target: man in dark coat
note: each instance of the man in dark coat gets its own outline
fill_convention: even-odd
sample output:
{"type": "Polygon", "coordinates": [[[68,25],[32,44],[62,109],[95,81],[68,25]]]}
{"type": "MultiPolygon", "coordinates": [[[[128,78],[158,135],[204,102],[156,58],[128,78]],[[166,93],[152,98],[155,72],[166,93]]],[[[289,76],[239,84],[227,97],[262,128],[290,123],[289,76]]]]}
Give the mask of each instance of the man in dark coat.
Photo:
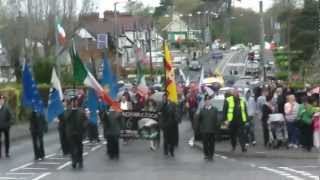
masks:
{"type": "Polygon", "coordinates": [[[66,131],[66,112],[65,112],[59,116],[58,119],[58,129],[60,141],[62,152],[64,156],[70,154],[70,146],[67,138],[66,131]]]}
{"type": "Polygon", "coordinates": [[[76,98],[72,98],[71,101],[71,106],[72,108],[67,110],[66,113],[66,133],[68,141],[70,144],[70,148],[72,163],[72,167],[75,168],[78,166],[79,168],[83,168],[83,145],[82,143],[85,129],[87,125],[87,118],[84,112],[84,111],[79,108],[77,103],[78,103],[76,98]]]}
{"type": "Polygon", "coordinates": [[[203,148],[204,155],[206,160],[212,160],[213,158],[215,146],[215,134],[217,131],[218,127],[218,110],[214,107],[212,106],[211,101],[211,97],[207,95],[205,98],[205,105],[201,110],[199,116],[199,120],[200,132],[202,136],[203,148]]]}
{"type": "Polygon", "coordinates": [[[2,155],[2,134],[4,134],[5,150],[5,154],[8,159],[10,156],[9,152],[10,144],[10,127],[12,123],[12,114],[9,108],[5,103],[5,98],[1,94],[0,99],[0,159],[2,155]]]}
{"type": "Polygon", "coordinates": [[[47,130],[47,123],[43,114],[39,112],[32,111],[31,117],[30,120],[30,130],[32,138],[34,154],[35,157],[33,158],[36,160],[43,160],[45,156],[44,145],[43,140],[43,136],[44,134],[47,130]]]}
{"type": "Polygon", "coordinates": [[[119,159],[119,144],[120,132],[121,114],[117,112],[112,109],[111,108],[108,114],[106,110],[104,110],[102,111],[100,116],[103,124],[104,132],[104,136],[107,141],[107,153],[110,159],[119,159]]]}
{"type": "Polygon", "coordinates": [[[164,153],[166,156],[170,154],[173,158],[174,156],[174,149],[177,144],[178,137],[178,128],[177,130],[178,123],[176,115],[176,105],[168,100],[166,95],[164,95],[163,98],[163,105],[161,109],[161,124],[160,122],[163,131],[164,145],[164,153]]]}

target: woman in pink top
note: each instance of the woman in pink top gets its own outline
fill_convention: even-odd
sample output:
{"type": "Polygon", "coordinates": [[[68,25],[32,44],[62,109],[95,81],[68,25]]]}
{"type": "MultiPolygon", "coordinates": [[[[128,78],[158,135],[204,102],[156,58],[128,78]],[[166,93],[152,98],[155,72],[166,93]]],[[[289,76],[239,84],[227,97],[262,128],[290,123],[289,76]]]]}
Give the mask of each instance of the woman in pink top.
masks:
{"type": "Polygon", "coordinates": [[[298,148],[298,143],[299,145],[298,139],[299,131],[297,125],[297,120],[299,108],[299,104],[297,103],[294,95],[291,95],[287,96],[287,102],[284,107],[288,133],[288,145],[289,147],[298,148]]]}

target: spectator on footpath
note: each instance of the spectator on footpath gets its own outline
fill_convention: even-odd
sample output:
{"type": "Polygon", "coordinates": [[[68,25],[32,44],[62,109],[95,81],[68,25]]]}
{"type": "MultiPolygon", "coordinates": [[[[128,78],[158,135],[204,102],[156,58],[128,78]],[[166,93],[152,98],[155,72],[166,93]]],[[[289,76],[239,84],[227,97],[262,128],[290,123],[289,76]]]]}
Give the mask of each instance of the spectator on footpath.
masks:
{"type": "Polygon", "coordinates": [[[265,148],[268,145],[269,141],[269,132],[268,123],[269,115],[273,113],[274,109],[274,108],[272,104],[272,96],[267,96],[265,105],[264,103],[262,107],[262,115],[261,119],[262,125],[264,144],[265,148]]]}
{"type": "Polygon", "coordinates": [[[314,107],[312,105],[313,99],[312,101],[311,97],[304,97],[303,100],[303,104],[300,105],[298,113],[298,118],[300,127],[301,137],[300,142],[303,148],[304,149],[310,152],[312,148],[313,144],[313,138],[312,119],[313,115],[315,111],[314,107]]]}
{"type": "Polygon", "coordinates": [[[295,99],[295,96],[291,94],[292,95],[287,96],[287,102],[284,107],[285,113],[285,117],[287,126],[288,134],[288,147],[291,148],[298,148],[299,140],[299,131],[297,126],[297,122],[299,106],[295,99]]]}
{"type": "Polygon", "coordinates": [[[39,112],[32,111],[30,119],[30,130],[32,138],[34,154],[35,155],[34,160],[43,160],[45,156],[45,152],[44,148],[43,137],[44,134],[47,130],[47,123],[43,114],[39,112]]]}
{"type": "Polygon", "coordinates": [[[11,125],[13,122],[13,116],[10,109],[9,108],[5,103],[5,98],[2,94],[0,97],[0,160],[2,157],[2,134],[4,134],[5,153],[5,157],[8,158],[10,157],[10,129],[11,125]]]}
{"type": "Polygon", "coordinates": [[[252,94],[250,90],[248,90],[246,94],[247,110],[248,115],[248,119],[246,127],[247,143],[252,143],[250,144],[254,145],[256,144],[255,135],[255,127],[254,118],[256,114],[256,104],[253,93],[252,94]]]}
{"type": "Polygon", "coordinates": [[[217,133],[218,127],[218,110],[214,107],[212,106],[211,101],[211,97],[207,95],[205,97],[205,104],[203,108],[201,110],[199,116],[199,126],[200,132],[202,136],[203,148],[204,155],[206,160],[213,160],[213,157],[215,149],[215,134],[217,133]]]}

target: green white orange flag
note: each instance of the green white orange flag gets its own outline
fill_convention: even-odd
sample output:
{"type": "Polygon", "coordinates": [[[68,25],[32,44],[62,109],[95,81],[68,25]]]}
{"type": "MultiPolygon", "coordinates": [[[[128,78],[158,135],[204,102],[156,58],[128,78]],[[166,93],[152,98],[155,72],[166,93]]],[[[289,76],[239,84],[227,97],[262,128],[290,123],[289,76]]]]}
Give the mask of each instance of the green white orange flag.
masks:
{"type": "Polygon", "coordinates": [[[167,42],[164,42],[164,62],[166,78],[166,89],[168,100],[174,103],[178,103],[177,89],[175,79],[174,69],[172,63],[171,57],[169,49],[167,42]]]}
{"type": "Polygon", "coordinates": [[[94,77],[87,69],[82,62],[80,58],[75,49],[74,44],[70,51],[71,59],[72,57],[73,67],[73,76],[75,81],[79,83],[83,84],[88,87],[93,88],[98,96],[108,105],[116,111],[121,112],[120,106],[119,106],[118,102],[112,100],[112,99],[104,89],[94,77]]]}

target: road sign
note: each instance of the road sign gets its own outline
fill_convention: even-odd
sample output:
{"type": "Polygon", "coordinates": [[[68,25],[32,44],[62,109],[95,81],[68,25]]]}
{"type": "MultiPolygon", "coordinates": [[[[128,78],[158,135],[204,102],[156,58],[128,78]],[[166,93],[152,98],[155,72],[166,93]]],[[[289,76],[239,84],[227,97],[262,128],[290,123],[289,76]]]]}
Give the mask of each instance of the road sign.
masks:
{"type": "Polygon", "coordinates": [[[108,48],[108,35],[106,34],[97,34],[97,48],[100,49],[108,48]]]}

